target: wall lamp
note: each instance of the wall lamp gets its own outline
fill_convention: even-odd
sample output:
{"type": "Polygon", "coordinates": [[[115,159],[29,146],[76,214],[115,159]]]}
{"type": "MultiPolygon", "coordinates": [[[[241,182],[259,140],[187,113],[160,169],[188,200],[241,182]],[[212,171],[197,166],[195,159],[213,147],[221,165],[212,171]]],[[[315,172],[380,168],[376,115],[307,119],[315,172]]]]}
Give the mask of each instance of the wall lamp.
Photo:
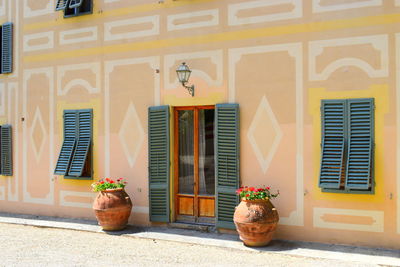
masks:
{"type": "Polygon", "coordinates": [[[189,93],[193,98],[194,94],[194,85],[188,86],[185,84],[188,82],[191,72],[192,72],[186,64],[184,61],[176,70],[178,78],[180,83],[182,83],[182,86],[188,90],[189,93]]]}

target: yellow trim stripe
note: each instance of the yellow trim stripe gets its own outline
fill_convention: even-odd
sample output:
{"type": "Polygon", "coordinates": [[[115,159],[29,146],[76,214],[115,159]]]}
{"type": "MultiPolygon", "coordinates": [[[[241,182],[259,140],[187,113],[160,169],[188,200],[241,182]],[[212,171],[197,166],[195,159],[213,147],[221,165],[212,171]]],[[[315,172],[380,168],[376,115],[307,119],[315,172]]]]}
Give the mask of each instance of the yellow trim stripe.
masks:
{"type": "Polygon", "coordinates": [[[105,46],[92,48],[79,49],[65,52],[51,53],[28,56],[24,57],[24,63],[35,62],[39,62],[55,60],[66,58],[126,52],[142,50],[155,49],[178,46],[196,45],[214,42],[219,42],[248,39],[303,33],[317,32],[350,28],[374,26],[398,23],[400,22],[400,14],[390,14],[386,15],[372,16],[357,18],[300,24],[253,29],[241,31],[236,31],[196,36],[147,41],[105,46]]]}

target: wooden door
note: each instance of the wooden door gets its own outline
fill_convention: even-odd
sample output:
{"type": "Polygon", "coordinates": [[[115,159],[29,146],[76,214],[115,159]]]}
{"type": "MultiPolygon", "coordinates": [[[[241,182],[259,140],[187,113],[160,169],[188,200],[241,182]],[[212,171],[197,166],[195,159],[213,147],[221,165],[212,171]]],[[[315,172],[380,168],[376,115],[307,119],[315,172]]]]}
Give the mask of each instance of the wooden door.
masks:
{"type": "Polygon", "coordinates": [[[215,114],[214,106],[197,106],[195,107],[179,107],[175,108],[174,116],[175,122],[175,149],[174,153],[175,157],[174,163],[175,177],[175,197],[176,217],[177,221],[196,223],[211,224],[215,224],[215,176],[214,143],[214,120],[215,114]]]}

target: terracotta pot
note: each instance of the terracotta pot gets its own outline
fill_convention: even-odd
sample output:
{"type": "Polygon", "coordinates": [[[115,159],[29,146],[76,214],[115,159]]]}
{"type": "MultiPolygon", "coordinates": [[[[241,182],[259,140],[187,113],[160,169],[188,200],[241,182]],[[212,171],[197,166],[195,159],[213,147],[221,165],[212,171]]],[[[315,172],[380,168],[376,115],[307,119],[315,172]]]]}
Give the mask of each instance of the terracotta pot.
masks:
{"type": "Polygon", "coordinates": [[[120,230],[126,227],[131,211],[132,207],[132,203],[130,198],[123,188],[119,188],[117,189],[111,189],[100,191],[94,201],[93,206],[97,220],[104,230],[113,231],[120,230]]]}
{"type": "Polygon", "coordinates": [[[248,246],[265,246],[270,242],[275,231],[279,218],[278,212],[269,200],[242,200],[235,210],[234,217],[234,221],[236,228],[241,240],[248,246]]]}

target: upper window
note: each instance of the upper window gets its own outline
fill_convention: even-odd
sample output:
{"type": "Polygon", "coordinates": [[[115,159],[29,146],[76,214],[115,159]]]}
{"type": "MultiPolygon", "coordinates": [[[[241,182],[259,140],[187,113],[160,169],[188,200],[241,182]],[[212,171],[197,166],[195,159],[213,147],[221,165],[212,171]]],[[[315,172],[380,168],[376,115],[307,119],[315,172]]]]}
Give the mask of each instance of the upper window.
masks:
{"type": "Polygon", "coordinates": [[[321,105],[322,129],[321,160],[319,186],[323,191],[340,192],[373,192],[374,188],[373,168],[374,140],[374,99],[350,99],[322,100],[321,105]]]}
{"type": "Polygon", "coordinates": [[[81,110],[64,110],[64,139],[55,170],[54,174],[65,175],[66,178],[71,178],[92,179],[92,111],[91,109],[85,109],[81,110]]]}
{"type": "Polygon", "coordinates": [[[56,11],[64,10],[64,17],[70,17],[88,14],[92,14],[92,0],[57,0],[56,7],[56,11]]]}
{"type": "Polygon", "coordinates": [[[12,46],[13,48],[12,42],[13,38],[13,24],[10,22],[4,24],[0,26],[1,40],[0,55],[1,59],[0,64],[0,69],[2,74],[11,73],[12,71],[12,59],[13,51],[12,46]]]}

